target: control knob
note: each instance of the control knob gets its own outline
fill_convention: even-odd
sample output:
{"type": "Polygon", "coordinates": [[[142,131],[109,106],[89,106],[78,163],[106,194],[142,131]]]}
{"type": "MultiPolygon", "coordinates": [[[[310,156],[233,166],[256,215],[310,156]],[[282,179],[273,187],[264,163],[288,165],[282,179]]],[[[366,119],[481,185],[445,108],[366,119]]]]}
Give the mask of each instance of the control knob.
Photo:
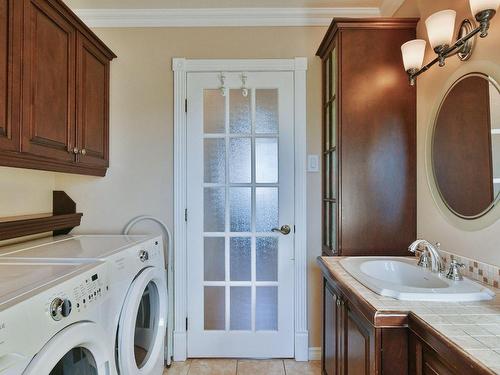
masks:
{"type": "Polygon", "coordinates": [[[50,314],[53,320],[58,321],[59,321],[64,317],[68,317],[71,312],[72,308],[72,304],[71,303],[68,299],[56,298],[52,301],[52,302],[50,306],[50,314]]]}
{"type": "Polygon", "coordinates": [[[139,253],[139,257],[140,261],[144,262],[148,260],[149,258],[149,253],[145,250],[141,250],[139,253]]]}

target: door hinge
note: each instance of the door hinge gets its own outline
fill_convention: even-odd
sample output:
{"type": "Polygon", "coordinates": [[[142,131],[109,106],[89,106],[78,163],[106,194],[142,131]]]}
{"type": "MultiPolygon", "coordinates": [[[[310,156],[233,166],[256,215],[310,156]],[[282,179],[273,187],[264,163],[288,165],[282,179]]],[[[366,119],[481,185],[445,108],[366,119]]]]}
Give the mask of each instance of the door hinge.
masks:
{"type": "Polygon", "coordinates": [[[186,98],[185,100],[185,113],[189,112],[188,111],[188,102],[186,98]]]}
{"type": "Polygon", "coordinates": [[[188,220],[188,211],[189,210],[185,209],[185,216],[184,214],[185,218],[185,222],[189,221],[188,220]]]}
{"type": "Polygon", "coordinates": [[[186,318],[186,331],[188,331],[188,318],[186,318]]]}

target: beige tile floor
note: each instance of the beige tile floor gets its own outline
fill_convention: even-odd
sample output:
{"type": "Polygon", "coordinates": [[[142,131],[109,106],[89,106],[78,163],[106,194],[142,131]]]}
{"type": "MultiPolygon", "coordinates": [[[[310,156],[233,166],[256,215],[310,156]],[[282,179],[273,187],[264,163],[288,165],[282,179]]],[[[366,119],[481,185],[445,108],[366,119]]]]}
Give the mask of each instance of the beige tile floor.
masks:
{"type": "Polygon", "coordinates": [[[215,359],[192,359],[185,362],[174,362],[170,369],[165,370],[164,375],[320,375],[320,361],[300,362],[296,362],[288,359],[284,360],[257,360],[215,359]]]}

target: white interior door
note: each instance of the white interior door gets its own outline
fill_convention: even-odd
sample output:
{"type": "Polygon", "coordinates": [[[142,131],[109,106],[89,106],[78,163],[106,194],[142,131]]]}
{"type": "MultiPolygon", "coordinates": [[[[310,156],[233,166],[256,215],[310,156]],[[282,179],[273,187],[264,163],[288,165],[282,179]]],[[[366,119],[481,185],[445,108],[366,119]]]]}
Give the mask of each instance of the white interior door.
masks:
{"type": "Polygon", "coordinates": [[[221,90],[221,73],[187,73],[188,114],[187,119],[187,179],[188,325],[188,357],[294,357],[294,307],[293,303],[294,279],[294,89],[293,72],[260,73],[246,73],[247,96],[242,87],[242,73],[225,73],[225,90],[221,90]],[[286,224],[291,230],[286,234],[286,224]]]}

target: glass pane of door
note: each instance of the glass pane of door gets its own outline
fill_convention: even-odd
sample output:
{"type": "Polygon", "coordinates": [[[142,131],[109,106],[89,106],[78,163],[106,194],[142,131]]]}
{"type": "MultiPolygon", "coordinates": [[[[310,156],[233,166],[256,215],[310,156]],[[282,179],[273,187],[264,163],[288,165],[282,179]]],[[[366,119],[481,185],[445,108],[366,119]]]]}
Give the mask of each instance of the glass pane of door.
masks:
{"type": "Polygon", "coordinates": [[[228,95],[224,96],[218,91],[219,98],[212,97],[214,90],[205,88],[204,98],[210,98],[210,106],[203,109],[214,114],[203,116],[204,121],[225,118],[224,126],[215,133],[213,124],[204,124],[204,204],[204,279],[204,330],[245,331],[278,330],[278,236],[271,229],[277,227],[279,218],[279,168],[278,164],[279,146],[279,94],[277,89],[250,89],[246,97],[241,89],[230,89],[228,95]]]}

